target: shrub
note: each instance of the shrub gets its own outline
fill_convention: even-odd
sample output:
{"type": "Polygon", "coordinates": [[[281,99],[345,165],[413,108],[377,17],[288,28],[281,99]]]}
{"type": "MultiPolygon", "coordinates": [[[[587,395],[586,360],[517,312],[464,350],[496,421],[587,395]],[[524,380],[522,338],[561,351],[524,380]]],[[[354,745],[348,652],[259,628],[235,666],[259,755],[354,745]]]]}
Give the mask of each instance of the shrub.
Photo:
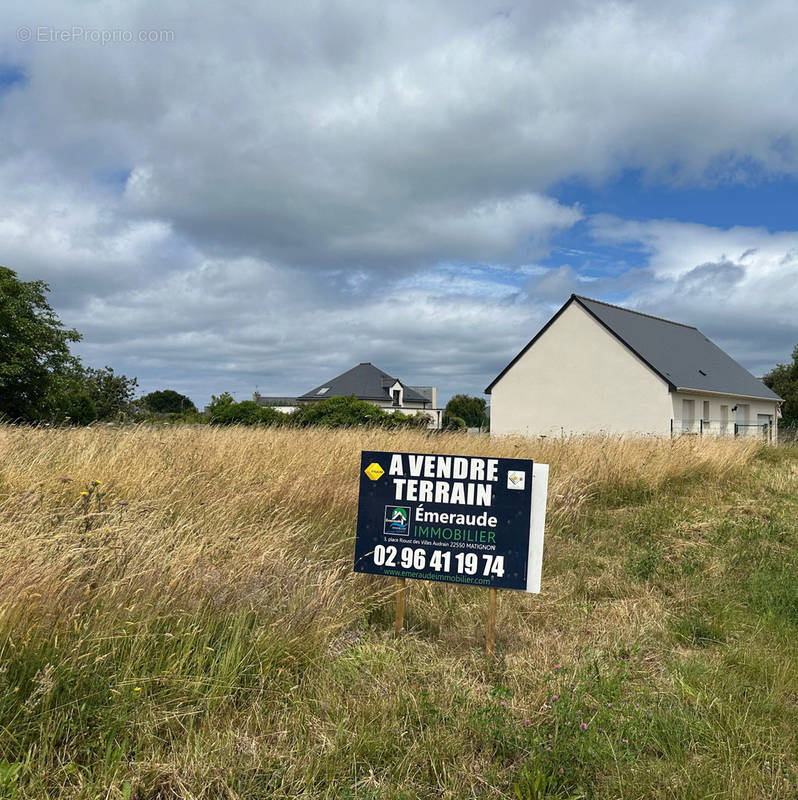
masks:
{"type": "Polygon", "coordinates": [[[237,425],[278,424],[285,421],[286,416],[270,407],[263,407],[254,401],[249,400],[236,403],[228,392],[218,397],[213,396],[208,408],[210,424],[219,425],[237,425]]]}
{"type": "Polygon", "coordinates": [[[442,419],[442,427],[444,430],[451,431],[465,430],[467,427],[465,420],[458,416],[445,412],[442,419]]]}
{"type": "Polygon", "coordinates": [[[359,400],[353,396],[345,397],[339,396],[330,398],[301,407],[291,415],[291,421],[300,427],[317,426],[332,428],[371,425],[393,428],[426,427],[429,421],[425,415],[408,415],[400,412],[390,413],[367,401],[359,400]]]}

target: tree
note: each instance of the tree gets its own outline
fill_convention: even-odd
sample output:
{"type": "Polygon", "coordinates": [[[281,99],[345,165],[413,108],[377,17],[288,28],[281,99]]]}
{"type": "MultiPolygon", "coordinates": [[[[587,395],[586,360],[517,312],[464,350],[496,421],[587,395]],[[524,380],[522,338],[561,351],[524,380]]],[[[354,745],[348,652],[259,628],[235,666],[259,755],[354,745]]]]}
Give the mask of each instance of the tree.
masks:
{"type": "Polygon", "coordinates": [[[148,411],[155,413],[173,413],[196,412],[196,407],[192,401],[188,397],[173,390],[169,389],[165,390],[154,391],[142,397],[141,402],[148,411]]]}
{"type": "Polygon", "coordinates": [[[763,377],[763,382],[771,389],[782,397],[785,401],[782,407],[782,421],[787,424],[798,425],[798,344],[792,351],[792,363],[784,364],[779,364],[770,372],[763,377]]]}
{"type": "Polygon", "coordinates": [[[465,422],[466,427],[473,428],[479,428],[487,426],[486,401],[482,398],[474,397],[463,394],[456,394],[450,399],[445,408],[445,416],[452,417],[457,417],[465,422]]]}
{"type": "Polygon", "coordinates": [[[115,374],[113,369],[107,366],[103,369],[85,368],[77,362],[70,370],[54,375],[41,417],[56,423],[87,424],[95,420],[116,420],[130,414],[130,402],[133,396],[137,382],[135,378],[115,374]]]}
{"type": "Polygon", "coordinates": [[[102,369],[87,368],[83,369],[83,381],[86,392],[94,404],[97,410],[98,419],[109,420],[128,415],[137,384],[137,378],[128,378],[123,374],[115,374],[112,367],[107,366],[102,369]]]}
{"type": "Polygon", "coordinates": [[[0,414],[11,420],[38,421],[46,409],[48,395],[61,375],[78,368],[80,362],[69,352],[69,344],[79,341],[82,336],[74,329],[65,329],[46,299],[49,286],[41,281],[24,282],[19,280],[15,271],[0,266],[0,414]]]}

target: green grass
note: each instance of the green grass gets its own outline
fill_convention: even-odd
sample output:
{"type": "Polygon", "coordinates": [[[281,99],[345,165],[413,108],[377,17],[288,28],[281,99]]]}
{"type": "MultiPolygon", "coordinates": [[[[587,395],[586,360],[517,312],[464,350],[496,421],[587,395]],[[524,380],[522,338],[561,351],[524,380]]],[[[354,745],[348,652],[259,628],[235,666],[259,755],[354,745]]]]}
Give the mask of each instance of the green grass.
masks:
{"type": "MultiPolygon", "coordinates": [[[[168,430],[143,443],[164,456],[156,476],[125,477],[126,442],[97,447],[117,481],[104,482],[86,509],[76,487],[57,483],[59,475],[79,468],[59,461],[61,452],[16,438],[16,459],[45,476],[38,483],[9,466],[1,477],[4,570],[0,611],[0,798],[380,798],[531,798],[796,800],[798,782],[798,448],[768,449],[749,454],[742,470],[699,463],[582,486],[580,507],[552,515],[547,535],[542,595],[501,592],[496,659],[486,663],[483,652],[486,594],[477,588],[413,582],[409,591],[405,637],[393,640],[392,582],[351,572],[352,495],[338,465],[348,445],[339,433],[328,439],[330,484],[315,482],[289,502],[267,491],[284,474],[273,465],[225,476],[211,450],[173,449],[168,430]]],[[[305,473],[276,446],[273,457],[289,459],[288,476],[305,473]]],[[[236,433],[208,432],[217,446],[236,433]]],[[[260,453],[271,444],[252,438],[245,442],[260,453]]]]}

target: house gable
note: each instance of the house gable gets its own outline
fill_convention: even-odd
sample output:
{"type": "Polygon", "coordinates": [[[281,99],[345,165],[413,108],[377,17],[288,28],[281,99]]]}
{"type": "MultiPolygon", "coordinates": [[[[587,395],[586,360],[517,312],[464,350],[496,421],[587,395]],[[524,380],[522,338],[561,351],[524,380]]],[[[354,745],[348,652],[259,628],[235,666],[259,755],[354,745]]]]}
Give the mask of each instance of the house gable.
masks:
{"type": "Polygon", "coordinates": [[[573,294],[557,313],[485,390],[489,394],[502,377],[536,342],[567,308],[576,303],[583,309],[667,384],[671,392],[678,390],[747,397],[779,401],[779,397],[697,329],[691,326],[573,294]]]}
{"type": "Polygon", "coordinates": [[[498,434],[555,435],[577,433],[624,433],[629,431],[667,433],[670,417],[669,384],[578,302],[569,301],[491,385],[491,430],[498,434]]]}

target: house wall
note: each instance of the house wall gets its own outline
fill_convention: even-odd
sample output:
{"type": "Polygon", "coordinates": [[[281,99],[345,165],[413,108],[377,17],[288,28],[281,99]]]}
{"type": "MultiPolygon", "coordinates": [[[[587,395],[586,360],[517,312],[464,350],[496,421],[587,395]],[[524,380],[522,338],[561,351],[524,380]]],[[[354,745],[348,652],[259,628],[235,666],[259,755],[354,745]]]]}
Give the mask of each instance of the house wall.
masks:
{"type": "Polygon", "coordinates": [[[614,434],[624,433],[669,435],[673,406],[667,384],[576,303],[571,303],[536,342],[493,387],[491,395],[491,433],[496,435],[517,434],[527,435],[614,434]]]}
{"type": "Polygon", "coordinates": [[[765,399],[759,400],[730,395],[723,395],[684,391],[672,392],[672,415],[674,422],[674,433],[702,433],[706,435],[733,435],[735,423],[739,423],[738,436],[762,436],[762,428],[755,427],[758,415],[770,415],[773,421],[773,441],[777,439],[777,425],[778,403],[765,399]],[[695,412],[693,426],[689,425],[684,418],[684,400],[692,401],[695,412]],[[704,417],[704,403],[708,403],[709,417],[704,417]],[[738,411],[732,412],[734,406],[738,406],[738,411]],[[724,415],[723,407],[725,407],[728,418],[724,415]],[[747,405],[747,419],[744,411],[747,405]],[[705,419],[709,420],[708,426],[705,419]]]}

